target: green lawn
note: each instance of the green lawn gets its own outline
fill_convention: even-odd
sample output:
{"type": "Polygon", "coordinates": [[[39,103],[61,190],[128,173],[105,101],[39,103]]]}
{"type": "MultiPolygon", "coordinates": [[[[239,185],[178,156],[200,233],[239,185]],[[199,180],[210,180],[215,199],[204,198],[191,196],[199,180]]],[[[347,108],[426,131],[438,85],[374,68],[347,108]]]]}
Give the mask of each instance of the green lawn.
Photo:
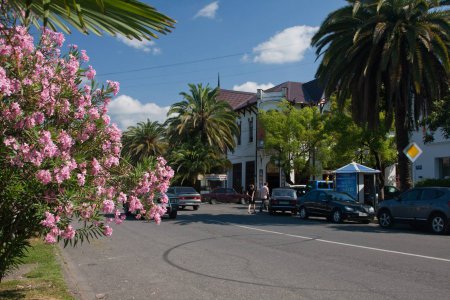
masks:
{"type": "Polygon", "coordinates": [[[58,251],[57,246],[47,245],[37,238],[31,241],[32,247],[29,249],[27,257],[24,258],[24,264],[30,264],[31,271],[23,275],[24,279],[16,279],[0,283],[0,299],[74,299],[68,291],[67,286],[64,280],[61,267],[56,258],[58,251]]]}

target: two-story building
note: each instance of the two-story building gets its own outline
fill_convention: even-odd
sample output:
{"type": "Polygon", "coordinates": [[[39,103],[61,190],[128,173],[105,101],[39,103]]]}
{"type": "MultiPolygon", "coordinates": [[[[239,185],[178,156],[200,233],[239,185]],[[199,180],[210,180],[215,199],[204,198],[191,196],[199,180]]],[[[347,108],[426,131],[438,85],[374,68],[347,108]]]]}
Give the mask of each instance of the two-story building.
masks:
{"type": "Polygon", "coordinates": [[[233,166],[228,173],[228,186],[233,187],[237,190],[245,189],[248,185],[253,183],[257,188],[261,188],[264,182],[268,182],[270,188],[285,186],[286,184],[285,172],[282,172],[276,162],[271,161],[271,154],[268,150],[264,149],[264,132],[258,124],[258,111],[263,110],[276,109],[279,102],[284,98],[300,109],[305,106],[318,105],[322,108],[326,105],[323,96],[323,89],[320,88],[315,79],[307,83],[295,82],[285,82],[269,89],[265,90],[259,90],[254,93],[236,91],[221,89],[218,98],[220,100],[227,101],[238,114],[237,123],[240,130],[240,134],[237,138],[236,147],[234,151],[228,151],[227,157],[231,162],[233,166]]]}

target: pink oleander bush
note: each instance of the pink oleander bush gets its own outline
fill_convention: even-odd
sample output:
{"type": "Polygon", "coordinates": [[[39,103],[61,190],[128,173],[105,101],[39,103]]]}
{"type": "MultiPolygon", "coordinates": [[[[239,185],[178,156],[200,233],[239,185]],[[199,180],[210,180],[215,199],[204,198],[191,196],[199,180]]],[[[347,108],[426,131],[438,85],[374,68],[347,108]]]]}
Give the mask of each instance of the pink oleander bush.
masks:
{"type": "Polygon", "coordinates": [[[62,34],[43,29],[41,38],[36,43],[25,27],[17,26],[10,28],[0,25],[0,169],[0,215],[6,223],[0,234],[0,265],[7,255],[7,241],[20,235],[41,234],[47,243],[54,243],[62,239],[66,244],[112,234],[112,224],[120,224],[125,217],[119,210],[126,201],[131,211],[139,211],[139,215],[160,223],[168,199],[165,193],[174,173],[163,158],[158,158],[151,169],[143,170],[135,169],[120,157],[121,149],[121,132],[107,114],[110,97],[119,93],[119,83],[107,80],[106,85],[98,85],[94,80],[96,72],[88,63],[89,58],[84,50],[79,51],[76,45],[69,46],[66,55],[62,49],[64,38],[62,34]],[[28,224],[14,228],[14,222],[28,224]],[[156,197],[160,198],[162,205],[157,205],[156,197]]]}

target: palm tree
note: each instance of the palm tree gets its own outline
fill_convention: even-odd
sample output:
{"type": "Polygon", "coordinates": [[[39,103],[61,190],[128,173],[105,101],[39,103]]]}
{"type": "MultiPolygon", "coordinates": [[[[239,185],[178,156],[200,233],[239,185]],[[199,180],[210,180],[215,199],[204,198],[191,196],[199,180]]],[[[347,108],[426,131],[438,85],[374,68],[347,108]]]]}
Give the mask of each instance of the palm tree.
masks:
{"type": "Polygon", "coordinates": [[[134,0],[51,0],[42,1],[21,0],[7,0],[0,3],[0,11],[5,12],[11,9],[20,15],[22,24],[27,26],[31,23],[40,28],[40,20],[44,27],[49,27],[55,31],[57,27],[61,29],[66,33],[70,33],[69,25],[86,34],[91,32],[101,36],[103,31],[113,35],[118,33],[127,37],[140,40],[145,39],[149,40],[158,37],[156,33],[167,34],[174,25],[175,21],[169,17],[159,12],[151,6],[140,1],[134,0]]]}
{"type": "Polygon", "coordinates": [[[122,155],[129,157],[131,162],[135,165],[140,162],[149,157],[155,157],[163,155],[167,147],[167,143],[164,141],[165,133],[165,128],[156,121],[152,122],[148,120],[145,122],[140,122],[135,126],[131,126],[123,133],[122,140],[123,144],[122,155]]]}
{"type": "Polygon", "coordinates": [[[200,141],[209,145],[218,147],[223,154],[227,148],[232,150],[236,147],[234,138],[238,131],[238,127],[236,123],[236,114],[227,102],[217,100],[219,88],[212,89],[207,85],[204,89],[202,84],[194,85],[189,83],[190,94],[183,92],[179,94],[185,99],[172,105],[168,112],[169,117],[167,121],[171,140],[181,142],[188,141],[194,137],[199,137],[200,141]]]}
{"type": "Polygon", "coordinates": [[[408,144],[410,131],[416,126],[419,118],[426,115],[427,110],[434,99],[439,99],[448,88],[449,70],[449,52],[450,38],[449,11],[442,8],[449,2],[442,0],[347,0],[348,5],[331,13],[325,20],[312,40],[312,45],[317,47],[316,54],[323,57],[316,75],[325,85],[327,96],[335,92],[341,108],[348,97],[352,98],[352,117],[360,124],[367,124],[371,128],[377,128],[380,121],[380,112],[384,111],[387,125],[395,121],[396,139],[401,190],[411,188],[410,164],[403,151],[408,144]]]}
{"type": "Polygon", "coordinates": [[[207,174],[214,170],[223,170],[231,167],[230,162],[213,147],[202,143],[198,138],[182,144],[175,148],[169,156],[169,162],[175,172],[174,182],[177,182],[182,185],[186,183],[193,186],[196,184],[198,175],[203,174],[207,174]]]}

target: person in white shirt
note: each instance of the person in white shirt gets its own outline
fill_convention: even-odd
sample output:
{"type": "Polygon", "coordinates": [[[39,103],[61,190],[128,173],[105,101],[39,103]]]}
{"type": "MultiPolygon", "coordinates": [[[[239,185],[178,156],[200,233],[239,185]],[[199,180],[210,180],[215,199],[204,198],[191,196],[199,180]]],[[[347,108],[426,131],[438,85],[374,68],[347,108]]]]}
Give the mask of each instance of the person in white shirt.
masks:
{"type": "Polygon", "coordinates": [[[260,208],[260,212],[262,212],[263,208],[267,210],[268,212],[268,207],[269,191],[268,184],[269,183],[265,182],[260,192],[261,204],[260,208]]]}

